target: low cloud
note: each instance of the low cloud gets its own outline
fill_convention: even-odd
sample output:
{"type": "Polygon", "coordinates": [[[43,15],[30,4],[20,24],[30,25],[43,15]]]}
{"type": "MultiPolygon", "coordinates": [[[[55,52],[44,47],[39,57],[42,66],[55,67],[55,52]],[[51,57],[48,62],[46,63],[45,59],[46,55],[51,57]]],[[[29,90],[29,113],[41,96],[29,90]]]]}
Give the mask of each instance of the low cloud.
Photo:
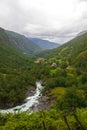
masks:
{"type": "Polygon", "coordinates": [[[18,32],[19,33],[24,34],[30,37],[37,37],[54,41],[61,43],[63,43],[71,39],[76,36],[79,32],[87,29],[87,7],[86,0],[60,0],[37,0],[19,0],[15,1],[9,0],[0,0],[0,26],[6,29],[18,32]]]}

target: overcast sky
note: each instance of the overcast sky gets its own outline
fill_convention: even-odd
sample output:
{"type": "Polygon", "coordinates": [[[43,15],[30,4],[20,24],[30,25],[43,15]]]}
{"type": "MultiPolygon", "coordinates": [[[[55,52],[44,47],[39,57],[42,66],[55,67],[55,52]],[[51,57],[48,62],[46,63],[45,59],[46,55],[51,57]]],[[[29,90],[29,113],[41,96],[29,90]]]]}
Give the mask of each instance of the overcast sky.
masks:
{"type": "Polygon", "coordinates": [[[76,36],[76,34],[82,31],[87,29],[87,0],[0,0],[0,27],[2,27],[9,30],[15,31],[19,33],[24,34],[31,37],[38,37],[43,39],[47,39],[61,43],[63,43],[76,36]]]}

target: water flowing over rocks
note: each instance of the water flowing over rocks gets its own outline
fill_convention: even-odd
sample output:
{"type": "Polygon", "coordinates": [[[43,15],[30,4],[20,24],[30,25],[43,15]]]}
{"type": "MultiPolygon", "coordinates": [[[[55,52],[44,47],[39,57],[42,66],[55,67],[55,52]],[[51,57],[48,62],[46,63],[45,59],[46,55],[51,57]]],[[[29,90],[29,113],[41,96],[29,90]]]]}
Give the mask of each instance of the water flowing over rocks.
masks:
{"type": "MultiPolygon", "coordinates": [[[[1,110],[1,113],[12,113],[20,111],[23,112],[30,110],[31,110],[31,108],[35,105],[36,107],[39,103],[38,99],[42,96],[41,93],[41,91],[39,90],[41,90],[43,86],[42,87],[41,82],[36,82],[36,88],[35,93],[33,90],[34,95],[33,96],[29,96],[27,97],[22,105],[19,105],[15,107],[3,110],[1,110]]],[[[31,93],[31,95],[32,95],[32,94],[31,93]]]]}
{"type": "Polygon", "coordinates": [[[12,113],[16,112],[17,114],[18,111],[23,112],[25,112],[29,110],[35,112],[41,111],[42,110],[46,110],[50,109],[51,103],[51,101],[49,97],[45,95],[43,96],[41,93],[41,89],[43,88],[42,83],[41,81],[37,82],[36,83],[36,89],[32,88],[29,89],[27,93],[27,98],[25,99],[23,104],[22,105],[18,105],[15,107],[7,109],[1,110],[1,113],[12,113]]]}

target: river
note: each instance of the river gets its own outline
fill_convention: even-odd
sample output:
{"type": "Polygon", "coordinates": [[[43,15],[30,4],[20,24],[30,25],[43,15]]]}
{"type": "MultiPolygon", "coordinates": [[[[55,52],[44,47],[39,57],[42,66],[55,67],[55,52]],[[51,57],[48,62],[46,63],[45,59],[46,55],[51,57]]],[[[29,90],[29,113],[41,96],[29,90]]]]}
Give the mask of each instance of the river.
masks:
{"type": "Polygon", "coordinates": [[[39,103],[38,99],[39,99],[41,95],[41,91],[40,91],[42,87],[41,82],[36,82],[36,87],[35,94],[32,96],[30,96],[26,98],[26,102],[21,105],[11,108],[3,110],[1,110],[1,113],[11,113],[18,112],[19,111],[24,112],[31,109],[32,106],[33,108],[33,106],[38,104],[39,103]]]}

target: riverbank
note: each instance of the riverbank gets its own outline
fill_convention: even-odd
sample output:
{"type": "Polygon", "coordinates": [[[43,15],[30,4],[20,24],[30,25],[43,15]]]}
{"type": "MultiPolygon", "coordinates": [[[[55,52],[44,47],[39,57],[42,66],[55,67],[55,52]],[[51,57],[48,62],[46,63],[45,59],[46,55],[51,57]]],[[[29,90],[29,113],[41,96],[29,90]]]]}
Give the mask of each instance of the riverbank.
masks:
{"type": "Polygon", "coordinates": [[[15,112],[18,112],[18,111],[24,112],[30,110],[32,106],[39,104],[38,100],[40,98],[41,95],[41,91],[40,91],[42,89],[43,86],[42,85],[40,81],[39,82],[36,82],[36,88],[35,91],[31,90],[31,92],[29,92],[30,95],[28,95],[28,97],[25,100],[23,104],[20,105],[18,105],[16,107],[13,107],[8,109],[1,109],[1,111],[2,113],[14,113],[14,110],[15,112]],[[30,96],[31,94],[32,96],[30,96]],[[33,94],[33,95],[32,95],[33,94]]]}
{"type": "Polygon", "coordinates": [[[36,88],[34,87],[29,88],[26,94],[27,97],[21,105],[18,105],[15,107],[10,108],[6,109],[2,109],[1,112],[4,113],[14,113],[14,110],[16,112],[20,111],[23,112],[31,110],[31,111],[36,112],[44,110],[49,110],[53,103],[53,99],[52,101],[51,98],[49,96],[45,95],[41,95],[41,89],[43,88],[42,83],[43,82],[38,81],[40,82],[36,82],[36,88]]]}
{"type": "Polygon", "coordinates": [[[38,99],[38,103],[33,105],[30,109],[31,111],[36,112],[45,110],[49,110],[55,102],[56,101],[52,99],[47,95],[43,95],[38,99]]]}

